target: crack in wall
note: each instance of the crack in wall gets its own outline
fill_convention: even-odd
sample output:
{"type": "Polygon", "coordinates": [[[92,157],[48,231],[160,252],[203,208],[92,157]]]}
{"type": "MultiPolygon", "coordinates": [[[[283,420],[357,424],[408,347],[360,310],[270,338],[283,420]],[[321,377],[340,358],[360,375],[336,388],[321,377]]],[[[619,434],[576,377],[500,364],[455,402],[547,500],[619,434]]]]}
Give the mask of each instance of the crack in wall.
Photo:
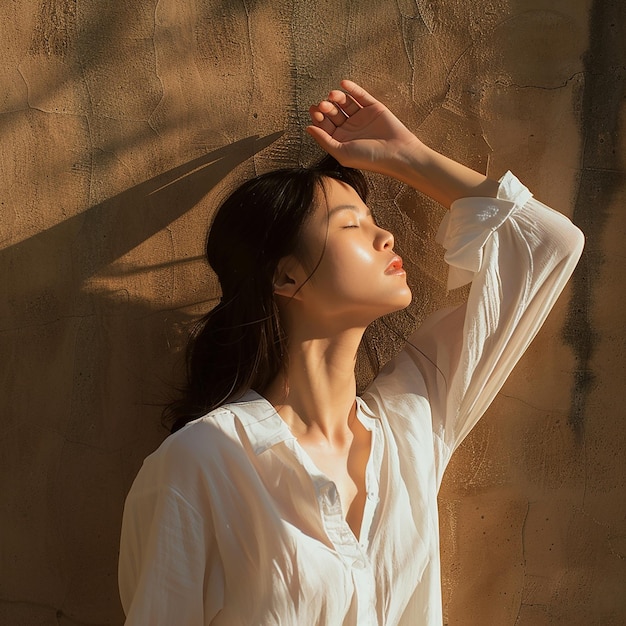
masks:
{"type": "Polygon", "coordinates": [[[160,0],[157,0],[154,6],[153,15],[153,29],[151,38],[154,55],[154,72],[155,76],[159,82],[161,89],[161,94],[159,100],[155,105],[152,111],[145,121],[149,127],[157,137],[162,138],[162,136],[155,124],[154,119],[159,108],[163,103],[165,96],[165,88],[163,80],[159,72],[159,65],[157,45],[156,41],[157,33],[157,16],[160,0]]]}
{"type": "Polygon", "coordinates": [[[559,409],[554,407],[545,407],[538,406],[527,401],[517,396],[506,394],[500,391],[499,397],[510,399],[519,402],[524,405],[537,411],[544,415],[547,415],[551,413],[562,414],[566,414],[567,410],[563,409],[559,409]]]}
{"type": "Polygon", "coordinates": [[[550,91],[566,88],[569,84],[571,82],[578,77],[586,75],[584,71],[578,71],[573,74],[563,82],[554,86],[530,85],[523,85],[506,81],[500,79],[495,81],[496,85],[521,89],[536,89],[550,91]]]}

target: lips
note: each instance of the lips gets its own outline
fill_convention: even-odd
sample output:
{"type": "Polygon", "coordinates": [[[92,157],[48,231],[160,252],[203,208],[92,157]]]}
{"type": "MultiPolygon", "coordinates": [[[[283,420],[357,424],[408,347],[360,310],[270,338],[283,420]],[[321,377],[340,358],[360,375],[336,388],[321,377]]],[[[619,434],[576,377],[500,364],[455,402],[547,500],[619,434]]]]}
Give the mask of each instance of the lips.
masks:
{"type": "Polygon", "coordinates": [[[393,258],[385,270],[385,274],[405,274],[405,270],[403,268],[403,262],[400,256],[394,256],[393,258]]]}

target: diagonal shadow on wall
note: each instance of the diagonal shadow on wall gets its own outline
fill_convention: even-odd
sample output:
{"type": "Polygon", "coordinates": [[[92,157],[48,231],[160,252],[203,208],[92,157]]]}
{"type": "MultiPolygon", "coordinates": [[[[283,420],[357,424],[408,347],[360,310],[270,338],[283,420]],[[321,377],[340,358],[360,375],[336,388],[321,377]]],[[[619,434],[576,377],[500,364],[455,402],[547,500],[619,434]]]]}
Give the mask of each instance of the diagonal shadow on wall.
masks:
{"type": "MultiPolygon", "coordinates": [[[[170,380],[176,356],[167,345],[167,327],[190,321],[188,311],[162,311],[149,301],[136,301],[108,292],[88,292],[83,282],[193,208],[221,180],[239,164],[275,141],[282,132],[259,138],[255,136],[232,143],[154,177],[25,240],[0,250],[0,279],[6,284],[0,307],[0,353],[3,359],[0,374],[0,485],[6,510],[12,512],[3,527],[2,550],[11,564],[11,580],[26,579],[34,570],[50,572],[32,585],[29,597],[17,597],[21,610],[34,614],[79,615],[85,611],[109,613],[114,606],[120,618],[115,581],[115,573],[122,502],[142,458],[165,436],[159,424],[160,406],[154,406],[164,393],[162,380],[170,380]],[[96,598],[103,606],[86,608],[79,601],[67,605],[65,597],[96,598]]],[[[150,257],[163,266],[173,261],[156,249],[150,257]]],[[[7,604],[0,602],[0,622],[7,604]]]]}
{"type": "Polygon", "coordinates": [[[190,210],[222,179],[239,164],[269,145],[281,136],[282,131],[262,138],[252,136],[206,154],[133,187],[79,214],[25,240],[0,251],[0,268],[8,268],[10,272],[11,318],[20,320],[20,326],[49,322],[76,303],[67,299],[69,285],[76,287],[83,281],[140,244],[190,210]],[[64,285],[65,299],[54,302],[55,286],[58,282],[64,285]],[[42,289],[48,294],[42,300],[42,289]]]}
{"type": "MultiPolygon", "coordinates": [[[[0,409],[5,429],[41,419],[34,416],[44,409],[48,414],[47,424],[60,433],[71,436],[67,429],[89,419],[83,411],[97,412],[96,422],[102,422],[108,409],[100,398],[112,397],[111,390],[95,383],[84,386],[83,379],[106,379],[105,355],[89,356],[95,352],[106,353],[117,343],[124,343],[121,332],[131,333],[128,325],[155,312],[150,302],[130,303],[123,299],[117,300],[108,293],[86,293],[83,288],[84,281],[161,230],[191,209],[222,179],[239,164],[272,143],[281,136],[280,132],[264,137],[252,136],[223,147],[156,176],[40,233],[0,251],[0,277],[5,276],[7,285],[6,300],[0,304],[0,349],[5,356],[2,380],[7,391],[0,402],[0,409]],[[125,329],[111,330],[111,317],[124,318],[125,329]]],[[[143,353],[157,350],[150,342],[165,341],[154,329],[152,336],[143,336],[143,353]]],[[[159,258],[158,252],[152,256],[163,264],[177,262],[159,258]]],[[[119,354],[108,361],[127,360],[127,355],[119,354]]],[[[140,340],[132,336],[131,342],[140,340]]]]}

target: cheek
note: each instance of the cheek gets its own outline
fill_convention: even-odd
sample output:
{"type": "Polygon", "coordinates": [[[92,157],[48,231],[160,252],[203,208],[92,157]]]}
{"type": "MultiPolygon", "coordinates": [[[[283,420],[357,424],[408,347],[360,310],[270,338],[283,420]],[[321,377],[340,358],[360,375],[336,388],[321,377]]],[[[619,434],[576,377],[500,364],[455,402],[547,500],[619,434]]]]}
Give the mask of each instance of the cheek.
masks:
{"type": "Polygon", "coordinates": [[[354,264],[366,268],[375,265],[375,260],[372,251],[364,247],[358,246],[354,246],[349,252],[354,264]]]}
{"type": "Polygon", "coordinates": [[[352,242],[347,242],[341,246],[336,245],[326,250],[319,267],[320,273],[334,282],[342,284],[350,283],[358,278],[367,280],[367,276],[370,275],[375,266],[373,255],[362,246],[357,245],[352,242]]]}
{"type": "Polygon", "coordinates": [[[312,286],[319,294],[324,293],[330,297],[362,300],[376,284],[378,274],[382,273],[372,254],[365,248],[346,241],[343,246],[338,246],[327,249],[317,270],[313,275],[311,281],[312,286]]]}

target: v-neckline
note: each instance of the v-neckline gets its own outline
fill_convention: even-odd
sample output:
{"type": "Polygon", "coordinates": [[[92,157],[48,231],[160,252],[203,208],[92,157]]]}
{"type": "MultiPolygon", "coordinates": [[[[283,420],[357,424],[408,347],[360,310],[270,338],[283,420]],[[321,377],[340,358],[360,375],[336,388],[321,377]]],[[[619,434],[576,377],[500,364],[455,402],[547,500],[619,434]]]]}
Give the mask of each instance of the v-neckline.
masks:
{"type": "MultiPolygon", "coordinates": [[[[368,494],[371,493],[372,486],[368,484],[368,476],[371,476],[375,442],[375,429],[367,426],[360,417],[361,407],[357,397],[355,413],[355,419],[359,421],[362,427],[370,433],[370,442],[368,454],[364,469],[363,484],[364,497],[360,510],[359,529],[357,534],[348,522],[347,517],[348,510],[344,516],[339,491],[336,484],[325,472],[320,469],[304,446],[300,443],[294,434],[292,441],[295,450],[302,464],[306,469],[318,491],[317,485],[323,483],[332,485],[336,492],[342,521],[349,530],[355,541],[360,544],[364,544],[364,524],[368,503],[368,494]]],[[[276,411],[276,413],[287,428],[292,431],[276,411]]],[[[367,524],[366,532],[369,533],[371,522],[367,524]]]]}
{"type": "MultiPolygon", "coordinates": [[[[321,514],[321,506],[319,490],[322,485],[332,485],[339,495],[336,485],[329,476],[320,469],[269,400],[254,390],[250,390],[238,401],[231,404],[235,406],[239,404],[248,417],[244,426],[250,436],[254,432],[256,436],[253,446],[257,454],[278,443],[290,443],[294,452],[312,480],[318,499],[321,514]],[[263,411],[262,419],[244,408],[248,402],[261,404],[267,408],[267,412],[263,411]],[[276,424],[277,431],[273,431],[272,426],[268,429],[274,433],[269,437],[267,425],[276,424]],[[264,431],[260,439],[258,430],[262,422],[264,431]]],[[[355,419],[359,421],[362,427],[371,433],[368,457],[365,464],[364,486],[365,496],[360,516],[358,537],[348,522],[339,502],[341,520],[356,542],[362,545],[366,544],[373,517],[373,500],[378,492],[378,478],[374,476],[375,449],[379,444],[375,425],[376,417],[364,415],[362,398],[356,395],[355,419]]]]}

